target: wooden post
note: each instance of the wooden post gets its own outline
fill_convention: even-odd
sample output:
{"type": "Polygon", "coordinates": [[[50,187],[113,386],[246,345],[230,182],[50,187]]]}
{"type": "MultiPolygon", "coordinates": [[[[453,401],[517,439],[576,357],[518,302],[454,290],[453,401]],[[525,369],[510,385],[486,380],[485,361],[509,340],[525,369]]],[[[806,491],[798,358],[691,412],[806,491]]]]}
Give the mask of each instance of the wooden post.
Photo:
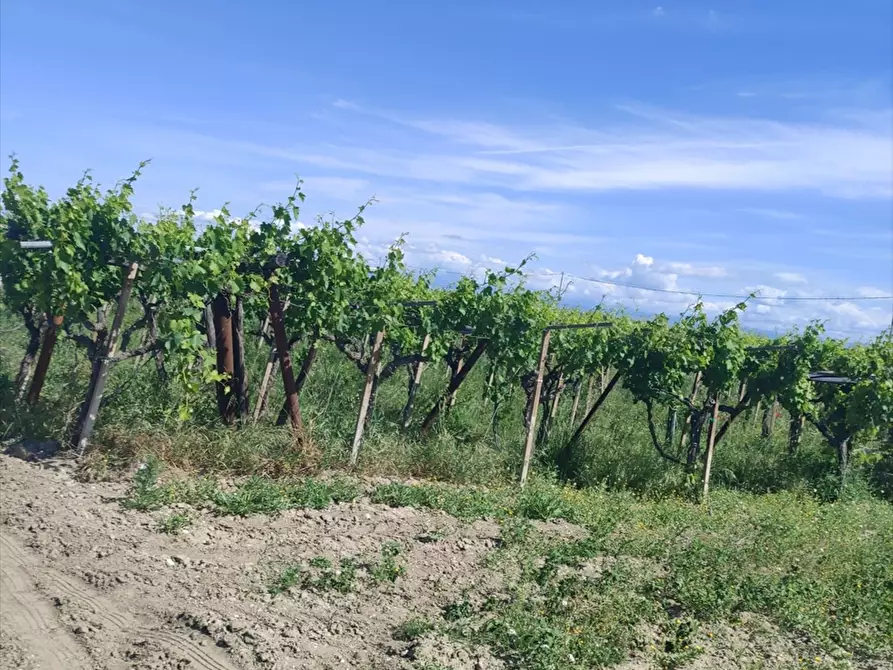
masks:
{"type": "Polygon", "coordinates": [[[245,359],[244,308],[242,296],[236,296],[235,301],[235,309],[232,316],[233,376],[234,394],[237,414],[240,422],[246,421],[248,417],[250,400],[248,382],[248,374],[245,359]]]}
{"type": "Polygon", "coordinates": [[[719,410],[719,396],[718,393],[713,402],[712,418],[709,433],[704,475],[703,488],[703,495],[702,500],[706,500],[709,490],[709,485],[712,463],[714,452],[719,410]]]}
{"type": "Polygon", "coordinates": [[[375,336],[370,358],[367,364],[364,384],[356,427],[352,445],[350,463],[352,467],[356,465],[361,444],[374,380],[378,369],[381,351],[381,347],[385,331],[378,331],[375,336]]]}
{"type": "Polygon", "coordinates": [[[264,370],[262,380],[258,392],[258,396],[253,414],[253,422],[257,422],[267,403],[267,400],[270,389],[270,382],[273,376],[278,357],[278,353],[275,347],[271,347],[264,370]]]}
{"type": "Polygon", "coordinates": [[[530,462],[532,455],[535,441],[537,412],[539,404],[542,389],[544,370],[548,353],[550,337],[550,330],[545,330],[543,334],[540,356],[538,364],[536,380],[529,415],[523,461],[520,481],[522,488],[525,484],[528,477],[530,462]]]}
{"type": "Polygon", "coordinates": [[[216,389],[219,414],[224,423],[229,424],[234,422],[236,411],[233,389],[235,384],[234,373],[234,359],[232,335],[232,314],[227,296],[220,292],[213,301],[212,308],[214,320],[217,372],[226,376],[224,380],[216,383],[216,389]]]}
{"type": "MultiPolygon", "coordinates": [[[[265,337],[268,333],[270,323],[269,314],[267,314],[264,319],[261,326],[260,333],[258,340],[258,347],[260,347],[264,344],[265,337]]],[[[287,304],[283,306],[283,309],[287,309],[287,304]]]]}
{"type": "Polygon", "coordinates": [[[270,289],[270,304],[269,309],[271,327],[274,333],[276,347],[280,361],[280,366],[286,398],[285,401],[292,428],[300,442],[304,440],[304,434],[303,424],[290,353],[288,347],[288,340],[285,330],[282,311],[282,304],[279,297],[277,284],[271,284],[270,289]]]}
{"type": "Polygon", "coordinates": [[[444,396],[442,396],[426,416],[422,424],[420,432],[422,436],[426,436],[436,421],[436,420],[451,394],[457,390],[474,367],[486,349],[488,343],[488,339],[481,339],[468,358],[466,363],[463,368],[450,382],[444,396]]]}
{"type": "MultiPolygon", "coordinates": [[[[461,374],[464,364],[464,359],[460,358],[457,363],[453,377],[457,377],[461,374]]],[[[448,409],[452,409],[456,403],[456,391],[454,390],[450,395],[448,400],[447,407],[448,409]]]]}
{"type": "Polygon", "coordinates": [[[590,375],[588,383],[586,403],[586,412],[588,413],[592,406],[595,400],[594,395],[594,387],[595,379],[594,375],[590,375]]]}
{"type": "MultiPolygon", "coordinates": [[[[422,373],[425,365],[424,361],[419,361],[415,369],[408,393],[407,401],[403,411],[402,421],[402,425],[404,429],[409,426],[414,405],[415,397],[420,386],[422,373]]],[[[423,356],[430,343],[430,334],[425,334],[421,348],[421,353],[423,356]]]]}
{"type": "Polygon", "coordinates": [[[37,403],[44,383],[57,338],[58,331],[62,325],[65,318],[61,315],[56,315],[50,319],[46,330],[44,336],[37,363],[26,400],[28,405],[33,405],[37,403]]]}
{"type": "Polygon", "coordinates": [[[577,383],[573,401],[571,410],[570,425],[572,426],[574,425],[582,393],[582,380],[579,380],[577,383]]]}
{"type": "Polygon", "coordinates": [[[775,418],[775,414],[777,410],[777,400],[774,400],[770,403],[769,403],[763,413],[761,431],[761,437],[770,439],[774,430],[775,418]]]}
{"type": "Polygon", "coordinates": [[[91,437],[104,392],[104,387],[108,374],[110,359],[114,357],[117,350],[121,328],[134,283],[139,267],[137,263],[131,263],[123,282],[121,291],[118,297],[116,311],[111,330],[106,341],[106,348],[99,362],[98,373],[94,384],[89,390],[89,394],[85,401],[87,405],[85,418],[77,439],[77,448],[78,454],[83,454],[91,437]]]}
{"type": "Polygon", "coordinates": [[[208,348],[216,348],[216,330],[215,326],[212,306],[209,304],[204,307],[204,318],[206,330],[206,339],[208,348]]]}

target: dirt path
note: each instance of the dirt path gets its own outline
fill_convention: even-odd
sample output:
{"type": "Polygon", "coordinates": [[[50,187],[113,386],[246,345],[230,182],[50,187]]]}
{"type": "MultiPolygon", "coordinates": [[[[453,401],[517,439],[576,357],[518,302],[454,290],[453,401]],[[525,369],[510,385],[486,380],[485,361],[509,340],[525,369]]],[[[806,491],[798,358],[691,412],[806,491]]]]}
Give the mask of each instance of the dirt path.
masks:
{"type": "Polygon", "coordinates": [[[179,510],[193,517],[187,531],[176,536],[158,532],[158,520],[172,511],[151,514],[125,510],[117,503],[128,486],[114,483],[84,484],[75,481],[65,464],[33,464],[0,455],[0,563],[3,569],[0,657],[2,668],[96,670],[135,668],[142,670],[243,670],[416,668],[423,666],[427,655],[448,667],[501,668],[501,664],[486,657],[436,641],[414,646],[393,639],[394,628],[415,615],[432,616],[466,589],[481,585],[480,558],[494,546],[499,528],[489,523],[462,524],[447,515],[358,503],[339,505],[323,511],[295,510],[274,517],[224,518],[193,510],[179,510]],[[345,594],[298,591],[273,598],[266,588],[284,566],[324,556],[336,563],[342,556],[374,557],[389,540],[411,549],[406,576],[398,581],[345,594]],[[433,535],[438,541],[418,541],[433,535]]]}
{"type": "Polygon", "coordinates": [[[218,653],[202,648],[184,635],[156,629],[130,612],[129,608],[138,609],[139,602],[126,602],[127,609],[123,609],[78,579],[66,576],[26,551],[11,534],[4,532],[0,534],[0,566],[2,577],[0,593],[0,621],[5,637],[14,640],[12,654],[38,670],[78,670],[90,668],[129,667],[134,655],[119,655],[115,651],[141,638],[139,644],[156,648],[166,657],[189,663],[188,667],[200,670],[233,670],[234,666],[218,653]],[[78,614],[83,623],[74,626],[72,635],[56,613],[59,608],[78,614]],[[89,656],[75,637],[101,631],[93,637],[89,656]]]}
{"type": "Polygon", "coordinates": [[[10,667],[13,662],[29,668],[44,668],[48,670],[79,670],[88,667],[80,646],[56,618],[56,613],[44,597],[31,586],[31,578],[26,568],[23,551],[16,541],[0,533],[0,624],[3,634],[3,662],[10,667]]]}

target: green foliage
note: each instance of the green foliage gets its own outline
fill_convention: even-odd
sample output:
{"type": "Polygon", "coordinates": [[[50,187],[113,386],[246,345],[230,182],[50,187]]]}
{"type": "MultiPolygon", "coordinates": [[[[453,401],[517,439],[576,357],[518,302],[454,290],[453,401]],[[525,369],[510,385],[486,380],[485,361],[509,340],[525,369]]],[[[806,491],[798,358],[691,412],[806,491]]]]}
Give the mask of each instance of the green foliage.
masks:
{"type": "Polygon", "coordinates": [[[369,566],[369,574],[373,581],[377,583],[388,582],[393,582],[405,574],[406,568],[395,560],[402,553],[402,546],[397,542],[390,541],[383,544],[380,551],[380,560],[369,566]]]}
{"type": "Polygon", "coordinates": [[[159,521],[158,528],[159,532],[174,535],[178,534],[192,523],[192,521],[188,514],[175,513],[165,517],[159,521]]]}
{"type": "Polygon", "coordinates": [[[400,625],[393,633],[393,639],[400,641],[412,641],[420,637],[433,629],[433,625],[430,621],[420,618],[411,618],[400,625]]]}
{"type": "Polygon", "coordinates": [[[322,557],[315,557],[309,560],[307,566],[299,564],[286,566],[266,589],[272,595],[279,595],[295,587],[320,591],[326,591],[333,590],[340,593],[348,593],[354,589],[357,576],[357,570],[359,566],[355,559],[348,557],[342,558],[336,568],[329,559],[322,557]]]}
{"type": "Polygon", "coordinates": [[[342,478],[327,483],[309,477],[297,482],[283,482],[255,476],[230,491],[216,491],[213,495],[212,501],[220,513],[229,515],[246,516],[252,514],[269,514],[297,508],[323,509],[333,503],[354,500],[361,492],[356,483],[342,478]]]}

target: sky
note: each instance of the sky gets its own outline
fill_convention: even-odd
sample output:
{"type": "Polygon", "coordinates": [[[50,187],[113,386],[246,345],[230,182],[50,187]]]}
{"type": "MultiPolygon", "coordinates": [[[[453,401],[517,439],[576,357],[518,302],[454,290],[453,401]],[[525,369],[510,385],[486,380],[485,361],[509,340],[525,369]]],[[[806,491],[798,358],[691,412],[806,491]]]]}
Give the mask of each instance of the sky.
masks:
{"type": "Polygon", "coordinates": [[[0,5],[0,152],[17,154],[27,179],[59,195],[89,167],[97,180],[110,186],[144,159],[152,159],[134,194],[136,212],[150,214],[162,205],[177,207],[198,187],[198,209],[209,214],[226,203],[238,216],[288,197],[298,176],[304,180],[303,222],[311,226],[316,216],[347,218],[372,197],[359,247],[374,260],[403,232],[409,266],[441,269],[444,281],[513,263],[534,252],[528,282],[536,289],[562,285],[567,303],[620,305],[639,313],[680,313],[700,295],[713,313],[738,301],[730,296],[756,293],[742,320],[748,327],[776,334],[821,319],[831,335],[867,340],[891,324],[893,301],[856,299],[893,295],[893,4],[887,0],[852,0],[846,3],[797,0],[618,2],[497,0],[284,2],[154,2],[5,0],[0,5]]]}

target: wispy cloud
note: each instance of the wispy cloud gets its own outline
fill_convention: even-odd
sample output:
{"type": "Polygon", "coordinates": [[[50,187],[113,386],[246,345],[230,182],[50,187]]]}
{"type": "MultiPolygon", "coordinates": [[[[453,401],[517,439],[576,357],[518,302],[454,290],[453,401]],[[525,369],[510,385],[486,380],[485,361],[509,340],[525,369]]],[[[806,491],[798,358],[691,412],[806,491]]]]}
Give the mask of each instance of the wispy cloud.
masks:
{"type": "Polygon", "coordinates": [[[756,216],[778,220],[800,220],[804,216],[796,212],[784,210],[767,208],[743,208],[738,211],[756,216]]]}
{"type": "MultiPolygon", "coordinates": [[[[304,152],[298,158],[316,165],[390,177],[481,184],[530,191],[598,191],[680,189],[817,192],[827,196],[852,199],[889,198],[893,193],[893,136],[885,115],[840,119],[835,123],[784,123],[764,119],[699,116],[643,107],[624,107],[635,122],[595,129],[562,125],[522,128],[450,119],[404,119],[397,115],[362,111],[403,125],[421,135],[411,151],[393,148],[384,152],[348,146],[324,153],[304,152]]],[[[346,112],[357,113],[356,106],[340,105],[346,112]]]]}
{"type": "Polygon", "coordinates": [[[792,284],[806,284],[807,280],[805,276],[801,274],[792,272],[776,272],[774,277],[784,282],[792,284]]]}

